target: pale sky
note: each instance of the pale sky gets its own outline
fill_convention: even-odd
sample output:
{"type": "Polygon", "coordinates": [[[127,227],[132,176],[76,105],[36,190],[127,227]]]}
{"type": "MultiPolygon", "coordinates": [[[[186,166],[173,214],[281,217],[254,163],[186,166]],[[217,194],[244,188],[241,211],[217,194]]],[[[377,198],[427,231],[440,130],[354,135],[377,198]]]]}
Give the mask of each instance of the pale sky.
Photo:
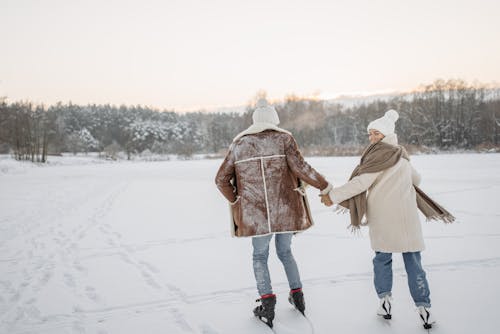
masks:
{"type": "Polygon", "coordinates": [[[0,96],[7,96],[9,101],[26,100],[48,104],[60,101],[78,103],[140,104],[160,108],[186,110],[246,104],[259,90],[265,90],[271,99],[280,99],[288,94],[332,96],[341,93],[367,93],[385,91],[406,91],[439,78],[461,78],[471,82],[476,80],[486,83],[500,82],[500,0],[300,0],[217,0],[156,0],[80,0],[0,0],[0,96]]]}

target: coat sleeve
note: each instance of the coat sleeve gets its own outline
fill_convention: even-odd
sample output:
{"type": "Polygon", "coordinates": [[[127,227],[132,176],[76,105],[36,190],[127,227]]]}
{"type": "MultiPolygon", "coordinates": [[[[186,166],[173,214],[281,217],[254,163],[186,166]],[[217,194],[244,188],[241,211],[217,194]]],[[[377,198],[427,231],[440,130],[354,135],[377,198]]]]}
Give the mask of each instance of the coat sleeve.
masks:
{"type": "Polygon", "coordinates": [[[298,148],[297,144],[295,140],[292,136],[289,136],[285,144],[285,153],[288,165],[291,170],[295,176],[303,181],[308,184],[318,189],[323,190],[328,187],[328,183],[324,177],[308,164],[304,159],[298,148]]]}
{"type": "Polygon", "coordinates": [[[338,204],[367,190],[368,190],[382,172],[369,173],[365,173],[357,176],[353,178],[349,181],[343,185],[339,187],[335,187],[330,191],[329,195],[333,202],[338,204]]]}
{"type": "Polygon", "coordinates": [[[421,176],[411,164],[410,163],[411,169],[411,173],[412,181],[413,185],[419,186],[421,182],[421,176]]]}
{"type": "Polygon", "coordinates": [[[231,182],[235,177],[235,173],[234,156],[230,148],[216,175],[215,180],[216,186],[226,199],[232,203],[236,201],[236,189],[231,182]]]}

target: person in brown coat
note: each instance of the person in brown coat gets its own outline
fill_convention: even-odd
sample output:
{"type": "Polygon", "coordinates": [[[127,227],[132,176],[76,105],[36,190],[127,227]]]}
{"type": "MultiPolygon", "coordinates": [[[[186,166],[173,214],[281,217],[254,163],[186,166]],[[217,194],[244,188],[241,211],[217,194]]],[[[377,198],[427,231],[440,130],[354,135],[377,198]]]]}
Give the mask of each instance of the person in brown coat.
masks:
{"type": "Polygon", "coordinates": [[[237,135],[230,146],[227,154],[216,175],[215,182],[219,190],[229,202],[231,210],[231,224],[233,235],[237,237],[252,237],[253,253],[253,267],[258,290],[262,304],[254,309],[254,314],[261,319],[265,318],[268,325],[272,327],[276,297],[273,293],[268,266],[269,243],[274,234],[277,254],[284,266],[290,289],[289,300],[299,311],[304,312],[305,306],[298,268],[291,251],[291,240],[294,233],[306,230],[313,224],[304,188],[307,184],[319,189],[323,195],[328,193],[332,187],[325,179],[304,160],[291,133],[278,127],[279,119],[276,110],[264,99],[260,99],[252,116],[254,122],[249,128],[237,135]]]}

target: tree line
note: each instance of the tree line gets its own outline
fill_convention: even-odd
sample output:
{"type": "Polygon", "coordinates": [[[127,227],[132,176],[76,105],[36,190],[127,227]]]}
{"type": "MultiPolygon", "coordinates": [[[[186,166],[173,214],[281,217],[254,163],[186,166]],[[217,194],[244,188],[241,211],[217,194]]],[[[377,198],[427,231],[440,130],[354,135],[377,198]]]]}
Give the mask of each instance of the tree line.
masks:
{"type": "MultiPolygon", "coordinates": [[[[11,102],[0,99],[0,153],[12,153],[16,159],[46,162],[48,154],[59,154],[65,152],[100,152],[114,159],[120,151],[129,158],[146,152],[158,154],[175,154],[188,157],[196,153],[223,154],[236,134],[250,125],[253,106],[250,102],[244,113],[208,113],[204,112],[180,113],[141,106],[81,105],[59,103],[48,107],[23,101],[11,102]]],[[[372,120],[381,116],[389,109],[396,109],[401,115],[396,127],[400,143],[415,147],[445,150],[464,149],[476,149],[481,147],[498,148],[500,143],[500,98],[499,89],[493,89],[481,84],[470,84],[461,80],[437,80],[410,93],[360,104],[344,105],[325,100],[287,96],[283,101],[274,104],[281,120],[280,126],[291,131],[306,154],[327,155],[356,154],[367,144],[366,126],[372,120]]]]}

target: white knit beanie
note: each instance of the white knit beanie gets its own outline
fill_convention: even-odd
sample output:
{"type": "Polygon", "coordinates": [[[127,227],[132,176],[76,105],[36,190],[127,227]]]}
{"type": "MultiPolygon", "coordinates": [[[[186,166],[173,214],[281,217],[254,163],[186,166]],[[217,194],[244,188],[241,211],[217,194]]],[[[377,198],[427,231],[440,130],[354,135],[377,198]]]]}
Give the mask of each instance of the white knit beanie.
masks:
{"type": "Polygon", "coordinates": [[[260,98],[257,103],[255,111],[253,113],[252,118],[254,124],[258,123],[262,123],[271,124],[276,126],[280,123],[278,115],[274,107],[268,104],[266,99],[260,98]]]}
{"type": "Polygon", "coordinates": [[[385,136],[392,134],[394,134],[395,128],[395,123],[399,117],[398,111],[391,109],[386,112],[384,116],[373,121],[367,126],[367,131],[371,130],[369,129],[377,130],[385,136]]]}

